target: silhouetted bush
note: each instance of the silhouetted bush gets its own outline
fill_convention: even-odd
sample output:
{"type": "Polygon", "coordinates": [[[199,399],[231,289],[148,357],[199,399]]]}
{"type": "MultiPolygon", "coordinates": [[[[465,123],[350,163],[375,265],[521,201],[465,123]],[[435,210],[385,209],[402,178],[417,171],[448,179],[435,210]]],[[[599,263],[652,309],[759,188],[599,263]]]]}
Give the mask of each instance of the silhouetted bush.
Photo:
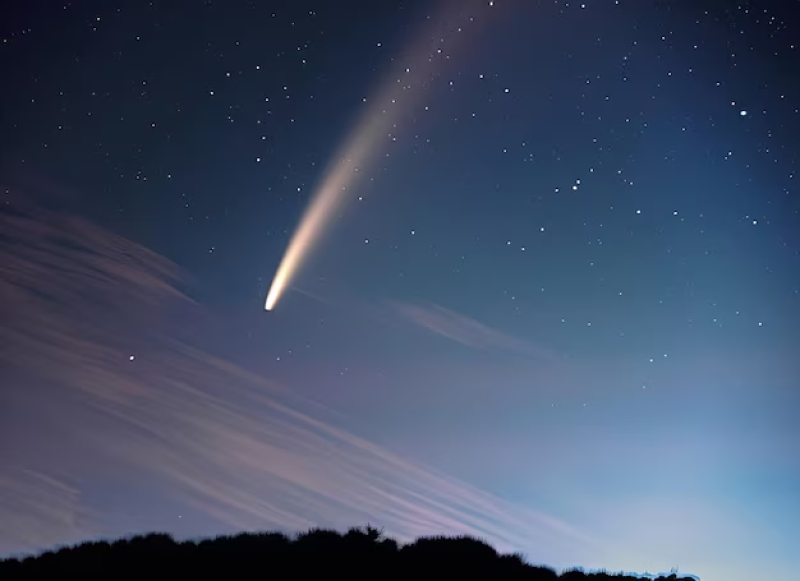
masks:
{"type": "MultiPolygon", "coordinates": [[[[361,528],[353,528],[343,534],[332,530],[313,529],[291,538],[281,533],[245,533],[195,541],[177,542],[168,534],[154,533],[106,542],[89,542],[36,555],[0,561],[0,581],[28,579],[102,578],[261,579],[306,578],[312,576],[373,580],[384,578],[481,579],[545,581],[641,581],[629,575],[615,575],[604,572],[587,573],[579,569],[567,571],[559,575],[551,568],[529,565],[521,554],[500,554],[486,542],[472,537],[425,537],[403,546],[384,536],[381,530],[369,526],[361,528]]],[[[655,581],[695,581],[689,578],[671,575],[655,581]]]]}

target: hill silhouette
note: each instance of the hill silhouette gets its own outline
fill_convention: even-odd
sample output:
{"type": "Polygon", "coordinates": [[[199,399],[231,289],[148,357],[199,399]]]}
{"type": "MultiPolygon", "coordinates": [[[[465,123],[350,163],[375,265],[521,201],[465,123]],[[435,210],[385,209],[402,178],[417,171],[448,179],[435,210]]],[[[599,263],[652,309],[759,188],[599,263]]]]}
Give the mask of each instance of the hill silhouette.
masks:
{"type": "MultiPolygon", "coordinates": [[[[462,577],[506,580],[553,581],[644,581],[644,577],[573,570],[558,574],[551,568],[531,565],[519,554],[500,554],[486,542],[472,537],[424,537],[403,546],[374,527],[353,528],[343,534],[332,530],[314,529],[291,538],[282,533],[245,533],[195,541],[176,541],[169,534],[155,533],[116,540],[88,542],[21,558],[0,560],[0,578],[4,581],[27,579],[92,578],[96,575],[150,576],[177,578],[268,579],[296,578],[305,576],[338,577],[350,579],[411,578],[457,578],[462,577]]],[[[697,581],[691,577],[672,575],[658,577],[656,581],[697,581]]]]}

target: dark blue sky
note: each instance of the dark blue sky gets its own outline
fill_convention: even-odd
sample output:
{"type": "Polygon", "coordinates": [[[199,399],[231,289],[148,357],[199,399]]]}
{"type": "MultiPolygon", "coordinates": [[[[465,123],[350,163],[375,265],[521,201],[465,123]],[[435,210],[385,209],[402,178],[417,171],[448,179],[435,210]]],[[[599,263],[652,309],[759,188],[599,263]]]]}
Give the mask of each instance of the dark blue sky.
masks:
{"type": "Polygon", "coordinates": [[[13,532],[0,531],[0,551],[27,550],[79,538],[158,528],[189,536],[251,527],[297,529],[311,524],[346,526],[370,519],[401,536],[469,531],[557,566],[688,570],[708,581],[745,579],[765,569],[772,580],[798,569],[796,515],[800,514],[797,411],[800,294],[798,166],[800,107],[797,2],[530,1],[398,2],[238,2],[10,2],[1,9],[0,181],[6,190],[3,284],[7,380],[0,476],[0,516],[18,524],[13,532]],[[408,66],[401,55],[440,17],[445,30],[389,134],[374,141],[377,162],[369,164],[274,312],[262,310],[268,287],[301,216],[383,81],[408,66]]]}

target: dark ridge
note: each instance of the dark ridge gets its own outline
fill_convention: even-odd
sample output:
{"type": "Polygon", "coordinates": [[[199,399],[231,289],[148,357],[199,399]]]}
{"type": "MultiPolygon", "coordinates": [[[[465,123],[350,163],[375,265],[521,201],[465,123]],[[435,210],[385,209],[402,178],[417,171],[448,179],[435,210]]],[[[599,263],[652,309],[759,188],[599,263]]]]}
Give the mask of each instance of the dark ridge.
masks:
{"type": "MultiPolygon", "coordinates": [[[[262,579],[305,578],[312,575],[352,579],[378,579],[384,577],[407,579],[522,579],[532,581],[581,581],[586,580],[645,581],[632,575],[572,570],[557,574],[552,568],[530,565],[521,554],[500,554],[486,542],[472,537],[425,537],[403,547],[372,526],[353,528],[344,534],[331,530],[313,529],[292,539],[281,533],[245,533],[195,541],[175,541],[169,534],[155,533],[112,541],[88,542],[21,558],[0,560],[0,578],[4,581],[28,579],[100,578],[93,575],[112,575],[106,578],[156,576],[160,578],[187,579],[211,578],[220,579],[262,579]]],[[[693,577],[660,576],[655,581],[697,581],[693,577]]]]}

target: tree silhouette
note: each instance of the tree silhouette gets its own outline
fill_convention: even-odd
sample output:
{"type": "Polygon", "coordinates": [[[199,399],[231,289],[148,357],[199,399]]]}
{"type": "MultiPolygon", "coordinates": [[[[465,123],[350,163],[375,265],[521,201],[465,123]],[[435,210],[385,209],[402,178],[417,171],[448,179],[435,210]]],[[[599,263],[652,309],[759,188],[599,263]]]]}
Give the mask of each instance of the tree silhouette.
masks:
{"type": "MultiPolygon", "coordinates": [[[[456,578],[541,581],[643,581],[631,576],[601,572],[588,573],[576,568],[558,575],[553,569],[529,564],[521,554],[500,554],[483,540],[467,536],[449,537],[424,537],[403,546],[393,539],[385,537],[383,530],[368,524],[364,527],[353,527],[343,534],[333,530],[317,528],[298,534],[294,539],[277,532],[247,533],[179,543],[168,534],[154,533],[109,541],[88,542],[20,558],[0,560],[0,581],[37,579],[121,577],[140,578],[217,578],[222,579],[336,577],[370,580],[388,576],[399,578],[456,578]]],[[[675,568],[669,577],[661,577],[655,581],[695,581],[687,577],[679,579],[675,568]]]]}

